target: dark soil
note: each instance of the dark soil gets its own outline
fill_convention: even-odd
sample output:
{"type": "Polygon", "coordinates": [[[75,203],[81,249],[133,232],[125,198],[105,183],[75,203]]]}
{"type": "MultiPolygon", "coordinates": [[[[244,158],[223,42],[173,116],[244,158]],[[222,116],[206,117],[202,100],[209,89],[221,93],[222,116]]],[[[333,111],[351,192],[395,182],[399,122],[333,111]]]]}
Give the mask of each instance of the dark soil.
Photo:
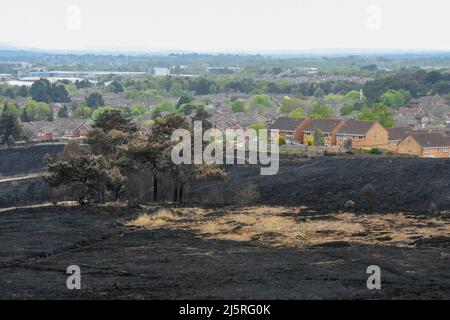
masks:
{"type": "Polygon", "coordinates": [[[193,299],[381,299],[450,299],[450,266],[448,258],[448,237],[418,243],[417,248],[354,245],[348,242],[337,242],[303,249],[266,247],[253,242],[207,240],[189,231],[175,230],[149,230],[126,228],[120,222],[140,212],[125,208],[83,208],[48,207],[0,212],[0,299],[193,299]],[[70,265],[81,266],[82,278],[82,291],[71,291],[66,288],[66,268],[70,265]],[[376,264],[382,269],[382,290],[371,291],[366,288],[367,266],[376,264]]]}
{"type": "Polygon", "coordinates": [[[315,209],[326,211],[344,209],[346,201],[351,200],[355,202],[355,210],[380,212],[389,211],[399,211],[429,213],[433,213],[450,208],[450,159],[428,159],[393,157],[354,157],[346,156],[344,157],[328,157],[313,159],[294,159],[281,161],[279,173],[274,176],[260,176],[258,166],[233,166],[229,167],[230,175],[226,181],[200,187],[196,190],[205,192],[214,188],[224,188],[225,202],[230,198],[232,203],[239,199],[239,192],[250,184],[256,185],[259,195],[250,201],[256,204],[279,205],[306,205],[315,209]],[[365,195],[361,190],[368,184],[372,185],[376,191],[371,195],[365,195]]]}

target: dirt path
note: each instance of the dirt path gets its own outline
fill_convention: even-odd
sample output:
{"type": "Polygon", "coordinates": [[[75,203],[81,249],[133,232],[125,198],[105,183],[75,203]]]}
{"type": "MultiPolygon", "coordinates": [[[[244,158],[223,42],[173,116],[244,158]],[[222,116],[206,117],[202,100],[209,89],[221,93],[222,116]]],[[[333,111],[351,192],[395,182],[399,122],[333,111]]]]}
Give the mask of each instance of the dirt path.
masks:
{"type": "Polygon", "coordinates": [[[15,181],[25,180],[39,177],[43,175],[42,173],[33,173],[35,174],[31,174],[24,176],[13,177],[3,178],[0,179],[0,183],[3,183],[15,181]]]}

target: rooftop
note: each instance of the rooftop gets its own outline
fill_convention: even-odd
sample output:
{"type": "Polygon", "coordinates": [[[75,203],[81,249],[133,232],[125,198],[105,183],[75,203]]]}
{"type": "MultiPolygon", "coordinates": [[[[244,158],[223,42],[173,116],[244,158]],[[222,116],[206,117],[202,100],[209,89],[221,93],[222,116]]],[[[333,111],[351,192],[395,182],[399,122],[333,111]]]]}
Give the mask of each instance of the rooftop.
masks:
{"type": "Polygon", "coordinates": [[[366,134],[370,129],[376,122],[374,121],[362,121],[350,119],[346,121],[343,127],[338,130],[338,134],[366,134]]]}
{"type": "Polygon", "coordinates": [[[270,124],[270,129],[278,130],[283,131],[293,131],[306,119],[302,118],[298,118],[280,117],[271,125],[270,124]]]}
{"type": "Polygon", "coordinates": [[[337,126],[341,124],[343,121],[338,119],[311,119],[310,123],[308,124],[304,130],[305,131],[312,132],[316,130],[319,130],[325,133],[329,133],[334,130],[337,126]]]}
{"type": "Polygon", "coordinates": [[[407,136],[412,133],[412,131],[411,127],[407,126],[403,126],[401,127],[394,127],[387,129],[388,133],[389,140],[401,140],[407,136]]]}
{"type": "Polygon", "coordinates": [[[411,135],[416,142],[424,148],[443,147],[449,147],[450,145],[450,137],[444,135],[440,133],[413,133],[411,135]]]}

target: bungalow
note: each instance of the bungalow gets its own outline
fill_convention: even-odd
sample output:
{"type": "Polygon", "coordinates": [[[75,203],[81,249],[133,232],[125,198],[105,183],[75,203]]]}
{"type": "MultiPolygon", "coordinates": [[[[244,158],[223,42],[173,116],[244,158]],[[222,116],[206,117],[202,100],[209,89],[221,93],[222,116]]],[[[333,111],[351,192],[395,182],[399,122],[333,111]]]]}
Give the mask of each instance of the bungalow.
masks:
{"type": "Polygon", "coordinates": [[[412,133],[403,139],[398,145],[397,149],[398,153],[403,154],[415,155],[420,157],[429,158],[450,158],[449,148],[450,150],[450,137],[444,135],[440,133],[412,133]]]}
{"type": "Polygon", "coordinates": [[[324,137],[325,146],[336,145],[336,135],[339,129],[343,127],[345,123],[343,120],[335,119],[311,119],[305,123],[304,127],[300,128],[303,132],[303,144],[307,145],[309,141],[313,141],[314,134],[316,130],[320,130],[323,133],[324,137]]]}
{"type": "Polygon", "coordinates": [[[388,132],[381,124],[376,121],[360,121],[351,119],[346,121],[345,124],[338,129],[336,135],[336,144],[341,146],[345,145],[346,141],[351,140],[353,148],[385,147],[388,143],[388,132]]]}
{"type": "Polygon", "coordinates": [[[287,142],[299,141],[302,142],[303,140],[303,131],[302,124],[306,124],[308,120],[304,118],[297,119],[285,117],[279,117],[269,126],[269,130],[278,130],[280,135],[284,137],[287,142]]]}

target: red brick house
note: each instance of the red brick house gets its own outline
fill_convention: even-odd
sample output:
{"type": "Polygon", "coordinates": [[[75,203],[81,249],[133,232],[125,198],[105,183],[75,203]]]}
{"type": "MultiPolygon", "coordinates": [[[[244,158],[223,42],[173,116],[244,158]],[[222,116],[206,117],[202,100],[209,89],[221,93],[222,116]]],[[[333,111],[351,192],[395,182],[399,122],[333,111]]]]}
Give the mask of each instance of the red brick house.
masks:
{"type": "Polygon", "coordinates": [[[31,140],[40,141],[49,141],[59,139],[73,140],[78,139],[82,139],[86,137],[91,127],[82,120],[62,119],[57,119],[51,122],[45,121],[38,121],[23,123],[23,126],[29,129],[33,133],[33,137],[31,137],[31,140]]]}
{"type": "Polygon", "coordinates": [[[309,141],[313,142],[315,130],[319,130],[323,133],[324,137],[325,146],[336,145],[336,135],[339,129],[344,126],[345,122],[339,119],[310,119],[303,124],[299,130],[303,131],[303,144],[307,145],[309,141]]]}
{"type": "Polygon", "coordinates": [[[397,147],[398,145],[402,140],[413,132],[412,128],[408,126],[403,126],[405,127],[395,127],[389,128],[387,129],[388,133],[388,144],[386,148],[384,148],[390,151],[397,152],[397,147]]]}
{"type": "Polygon", "coordinates": [[[285,117],[279,117],[269,126],[269,130],[279,130],[279,134],[285,138],[287,142],[295,142],[293,141],[303,142],[303,126],[310,120],[303,118],[297,119],[285,117]]]}
{"type": "Polygon", "coordinates": [[[399,143],[397,148],[397,152],[401,154],[405,154],[414,155],[419,157],[430,158],[449,158],[450,156],[449,149],[450,151],[450,137],[440,133],[412,133],[406,137],[399,143]]]}
{"type": "Polygon", "coordinates": [[[388,132],[381,124],[376,121],[362,121],[350,119],[345,122],[344,125],[339,128],[336,133],[336,144],[339,146],[344,146],[347,140],[351,140],[353,148],[385,147],[388,143],[388,132]]]}

